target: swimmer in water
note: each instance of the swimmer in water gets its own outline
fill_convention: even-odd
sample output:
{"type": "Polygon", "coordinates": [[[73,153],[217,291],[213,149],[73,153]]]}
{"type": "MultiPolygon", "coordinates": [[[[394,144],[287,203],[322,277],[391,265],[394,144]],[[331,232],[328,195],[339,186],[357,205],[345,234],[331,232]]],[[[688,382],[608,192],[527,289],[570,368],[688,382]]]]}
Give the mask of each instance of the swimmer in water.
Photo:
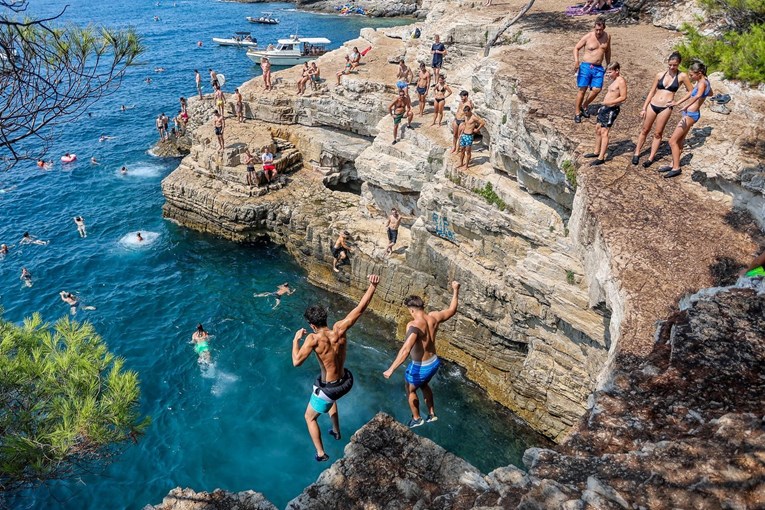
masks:
{"type": "Polygon", "coordinates": [[[29,232],[25,232],[19,244],[26,244],[47,245],[49,241],[46,241],[40,240],[29,234],[29,232]]]}
{"type": "Polygon", "coordinates": [[[20,278],[24,283],[27,287],[32,287],[32,276],[30,272],[24,267],[23,266],[20,278]]]}
{"type": "Polygon", "coordinates": [[[79,300],[74,294],[65,291],[61,291],[60,294],[61,299],[70,306],[70,311],[71,315],[76,315],[78,307],[80,306],[79,300]]]}
{"type": "Polygon", "coordinates": [[[196,330],[192,336],[192,341],[194,344],[194,348],[198,356],[198,363],[205,363],[209,364],[211,361],[209,346],[209,335],[203,328],[202,324],[198,324],[196,330]]]}
{"type": "Polygon", "coordinates": [[[143,242],[144,240],[140,232],[137,232],[136,240],[139,242],[143,242]]]}
{"type": "Polygon", "coordinates": [[[99,138],[99,142],[102,143],[106,141],[110,140],[114,138],[113,136],[105,135],[107,134],[102,134],[99,138]]]}
{"type": "Polygon", "coordinates": [[[94,156],[90,158],[90,163],[94,165],[98,165],[100,164],[97,160],[95,156],[94,156]]]}
{"type": "Polygon", "coordinates": [[[74,216],[74,221],[77,226],[78,234],[79,232],[80,237],[84,238],[87,237],[86,229],[84,219],[80,216],[76,216],[75,218],[74,216]]]}
{"type": "Polygon", "coordinates": [[[9,253],[9,249],[7,245],[6,244],[2,244],[1,246],[0,244],[0,256],[4,256],[8,254],[9,253]]]}
{"type": "Polygon", "coordinates": [[[126,166],[122,166],[120,170],[120,172],[122,175],[126,175],[128,172],[126,166]]]}
{"type": "Polygon", "coordinates": [[[289,283],[285,282],[277,287],[276,291],[254,294],[253,297],[266,297],[273,296],[276,298],[274,307],[271,309],[274,309],[279,306],[281,296],[293,294],[296,290],[290,287],[289,283]]]}

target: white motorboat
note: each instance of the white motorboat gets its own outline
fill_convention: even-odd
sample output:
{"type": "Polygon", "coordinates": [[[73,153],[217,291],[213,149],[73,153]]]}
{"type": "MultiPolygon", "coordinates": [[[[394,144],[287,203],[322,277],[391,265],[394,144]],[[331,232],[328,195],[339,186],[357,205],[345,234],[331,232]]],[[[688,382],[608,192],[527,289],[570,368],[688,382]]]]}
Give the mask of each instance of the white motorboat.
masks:
{"type": "Polygon", "coordinates": [[[250,32],[236,32],[232,38],[212,38],[212,41],[222,46],[233,46],[249,48],[257,48],[257,40],[251,36],[250,32]]]}
{"type": "Polygon", "coordinates": [[[249,17],[251,16],[246,17],[246,20],[252,23],[265,24],[270,25],[274,25],[279,24],[279,19],[273,17],[272,13],[263,13],[258,17],[249,17]]]}
{"type": "Polygon", "coordinates": [[[279,39],[276,47],[270,44],[267,48],[249,49],[247,52],[247,57],[258,65],[263,57],[267,57],[273,66],[290,66],[303,63],[316,58],[324,54],[328,51],[327,45],[332,42],[326,38],[309,38],[293,35],[288,39],[279,39]]]}

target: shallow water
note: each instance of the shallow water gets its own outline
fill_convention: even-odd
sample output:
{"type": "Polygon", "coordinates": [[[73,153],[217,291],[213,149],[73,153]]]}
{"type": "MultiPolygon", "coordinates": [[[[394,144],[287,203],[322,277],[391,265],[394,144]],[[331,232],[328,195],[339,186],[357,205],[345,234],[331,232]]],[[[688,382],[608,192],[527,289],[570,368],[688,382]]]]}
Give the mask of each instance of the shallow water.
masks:
{"type": "MultiPolygon", "coordinates": [[[[76,319],[91,321],[113,352],[125,358],[127,367],[139,372],[142,389],[141,410],[154,420],[145,437],[125,451],[102,475],[89,475],[29,491],[10,502],[13,507],[79,509],[141,508],[146,503],[157,503],[174,486],[199,489],[258,490],[282,508],[328,465],[316,463],[302,416],[317,367],[314,359],[295,369],[290,356],[293,333],[306,325],[301,312],[314,301],[328,305],[331,320],[339,320],[354,304],[308,285],[304,273],[282,250],[270,245],[242,246],[183,229],[162,219],[160,182],[177,164],[177,160],[152,158],[147,152],[156,138],[153,120],[160,112],[176,113],[179,96],[194,93],[193,69],[212,67],[228,76],[227,92],[258,72],[239,49],[214,47],[209,38],[251,28],[261,42],[288,34],[298,24],[303,35],[328,36],[336,45],[357,35],[361,26],[391,22],[349,17],[320,16],[288,10],[292,4],[235,4],[202,0],[169,2],[69,0],[65,19],[137,26],[147,48],[143,65],[130,70],[121,89],[91,109],[92,117],[85,116],[61,128],[50,156],[57,163],[46,172],[27,162],[0,176],[0,242],[11,245],[11,253],[0,261],[0,300],[6,320],[18,321],[37,310],[51,323],[70,311],[57,295],[62,289],[79,295],[82,305],[76,319]],[[211,332],[212,366],[199,366],[189,338],[199,321],[211,332]],[[284,21],[278,28],[249,25],[243,17],[273,10],[284,21]],[[252,297],[286,281],[298,291],[276,307],[273,297],[252,297]],[[51,243],[46,246],[17,244],[24,230],[51,243]],[[22,266],[32,271],[34,286],[28,289],[19,278],[22,266]],[[85,217],[87,238],[79,238],[73,216],[85,217]],[[78,153],[78,161],[63,166],[57,160],[65,152],[78,153]],[[136,106],[122,113],[118,107],[123,104],[136,106]],[[101,133],[116,137],[99,143],[101,133]],[[152,72],[157,65],[167,68],[165,73],[152,72]],[[129,168],[125,176],[118,171],[123,164],[129,168]],[[96,155],[100,165],[88,163],[96,155]]],[[[486,471],[518,461],[524,449],[543,440],[518,424],[511,414],[491,402],[452,365],[446,364],[433,383],[440,421],[417,429],[417,433],[432,439],[486,471]]],[[[366,315],[351,332],[347,364],[355,374],[356,386],[340,403],[343,440],[326,442],[331,459],[340,457],[350,435],[381,410],[405,422],[409,415],[403,392],[403,368],[388,382],[381,375],[397,352],[393,326],[366,315]]],[[[32,10],[42,15],[54,13],[64,2],[32,2],[32,10]]],[[[323,431],[329,427],[326,416],[321,421],[323,431]]]]}

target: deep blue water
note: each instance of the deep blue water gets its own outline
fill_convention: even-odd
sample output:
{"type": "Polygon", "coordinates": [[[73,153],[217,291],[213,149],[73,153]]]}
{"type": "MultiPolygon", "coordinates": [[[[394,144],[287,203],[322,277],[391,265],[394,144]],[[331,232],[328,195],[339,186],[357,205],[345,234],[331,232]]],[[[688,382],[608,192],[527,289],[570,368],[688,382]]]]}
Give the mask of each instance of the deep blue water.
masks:
{"type": "MultiPolygon", "coordinates": [[[[317,367],[315,360],[293,369],[290,356],[292,333],[305,326],[301,313],[309,303],[320,302],[329,306],[331,321],[341,319],[354,304],[309,286],[302,271],[283,251],[273,246],[242,246],[182,229],[162,219],[160,181],[177,165],[177,161],[152,158],[147,152],[155,140],[153,119],[161,112],[176,114],[179,96],[194,95],[193,69],[214,68],[228,77],[227,92],[258,73],[240,49],[216,47],[209,38],[249,29],[263,44],[299,29],[304,36],[328,36],[336,46],[357,35],[360,28],[380,21],[315,15],[288,10],[290,4],[251,5],[200,0],[166,1],[67,0],[66,21],[136,27],[148,49],[115,95],[104,98],[84,116],[59,130],[49,158],[57,161],[51,171],[41,171],[28,162],[0,175],[0,242],[11,245],[11,253],[0,261],[0,302],[5,320],[18,321],[38,310],[51,323],[69,311],[57,295],[62,289],[79,294],[83,304],[97,307],[95,311],[80,311],[76,318],[91,321],[113,351],[139,373],[142,389],[141,411],[154,419],[146,435],[101,473],[56,483],[24,493],[10,502],[16,508],[109,509],[138,509],[147,503],[156,503],[176,485],[198,489],[259,490],[280,507],[314,480],[328,464],[317,464],[302,416],[317,367]],[[213,370],[201,371],[188,339],[199,321],[212,333],[213,370]],[[253,298],[253,293],[269,291],[286,280],[298,291],[274,310],[271,298],[253,298]],[[278,28],[249,25],[243,17],[273,10],[284,22],[278,28]],[[46,246],[18,246],[24,230],[51,243],[46,246]],[[81,239],[71,218],[84,215],[89,237],[81,239]],[[23,265],[32,272],[34,285],[27,289],[18,278],[23,265]],[[65,167],[57,159],[66,151],[79,154],[79,161],[65,167]],[[131,242],[137,230],[149,237],[141,247],[131,242]],[[101,144],[98,139],[103,132],[116,138],[101,144]],[[98,167],[87,162],[92,155],[102,162],[98,167]],[[123,164],[130,168],[127,176],[117,171],[123,164]],[[121,104],[136,106],[125,112],[118,111],[121,104]],[[159,65],[167,72],[153,73],[159,65]]],[[[447,364],[434,383],[439,421],[416,430],[486,471],[519,460],[524,448],[541,440],[518,425],[511,414],[491,402],[453,366],[447,364]]],[[[403,368],[388,382],[380,375],[396,354],[393,326],[366,315],[351,332],[347,364],[356,375],[356,387],[339,403],[344,440],[326,442],[329,455],[337,460],[350,435],[380,410],[404,421],[410,417],[403,392],[403,368]]],[[[49,15],[59,10],[65,2],[31,1],[30,14],[49,15]]],[[[328,429],[328,419],[322,418],[322,430],[328,429]]]]}

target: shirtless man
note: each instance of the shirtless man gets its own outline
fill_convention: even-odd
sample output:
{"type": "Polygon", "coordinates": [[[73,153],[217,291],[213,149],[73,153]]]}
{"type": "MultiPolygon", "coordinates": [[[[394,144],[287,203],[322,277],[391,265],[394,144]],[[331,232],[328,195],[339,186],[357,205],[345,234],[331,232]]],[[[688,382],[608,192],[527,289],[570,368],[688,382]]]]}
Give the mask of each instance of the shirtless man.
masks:
{"type": "Polygon", "coordinates": [[[620,66],[617,61],[608,65],[606,73],[612,81],[607,90],[606,96],[603,101],[603,105],[599,108],[597,116],[595,146],[593,153],[585,154],[584,157],[589,158],[598,158],[589,164],[592,166],[604,165],[609,141],[609,130],[613,125],[620,111],[621,104],[625,102],[627,98],[627,84],[623,77],[620,76],[620,66]]]}
{"type": "Polygon", "coordinates": [[[398,91],[398,95],[389,106],[389,111],[393,118],[393,122],[394,126],[393,131],[393,144],[397,144],[398,127],[404,117],[406,117],[408,122],[407,126],[411,128],[411,124],[413,117],[413,113],[411,110],[411,102],[406,91],[402,89],[398,91]]]}
{"type": "Polygon", "coordinates": [[[196,330],[192,336],[192,342],[194,345],[194,349],[198,356],[198,363],[202,363],[209,364],[211,361],[209,346],[209,334],[203,328],[202,324],[198,324],[196,330]]]}
{"type": "Polygon", "coordinates": [[[70,306],[70,311],[71,315],[76,315],[77,310],[80,305],[79,301],[76,296],[69,292],[61,291],[60,294],[61,299],[70,306]]]}
{"type": "Polygon", "coordinates": [[[260,63],[261,69],[263,73],[264,86],[265,90],[272,90],[271,77],[271,63],[267,57],[263,57],[260,63]]]}
{"type": "Polygon", "coordinates": [[[605,31],[605,18],[598,16],[595,21],[594,30],[582,37],[573,50],[578,91],[576,100],[574,121],[580,124],[582,117],[589,118],[588,107],[601,91],[603,83],[604,71],[602,64],[604,58],[607,65],[611,62],[611,37],[605,31]],[[580,63],[580,51],[584,48],[583,58],[580,63]],[[588,96],[585,100],[588,88],[592,89],[588,96]]]}
{"type": "Polygon", "coordinates": [[[84,220],[81,216],[77,216],[73,218],[75,223],[76,224],[79,235],[83,238],[87,237],[86,229],[84,220]]]}
{"type": "Polygon", "coordinates": [[[244,156],[243,161],[246,166],[246,181],[248,185],[252,186],[257,184],[255,165],[256,158],[251,152],[249,148],[246,148],[244,156]]]}
{"type": "Polygon", "coordinates": [[[420,63],[416,88],[419,101],[419,115],[424,116],[424,110],[427,98],[427,94],[430,87],[431,76],[430,72],[426,69],[426,65],[424,63],[420,63]]]}
{"type": "Polygon", "coordinates": [[[220,114],[221,116],[225,116],[225,104],[226,102],[224,93],[217,84],[214,88],[215,89],[214,94],[214,100],[216,109],[220,114]]]}
{"type": "Polygon", "coordinates": [[[213,88],[218,87],[219,87],[219,81],[218,83],[217,73],[211,69],[208,69],[210,76],[211,85],[213,88]]]}
{"type": "Polygon", "coordinates": [[[217,138],[219,145],[219,152],[223,151],[225,146],[223,134],[225,126],[225,118],[216,110],[214,113],[214,131],[217,138]]]}
{"type": "Polygon", "coordinates": [[[435,311],[425,314],[422,297],[411,295],[403,301],[413,318],[407,325],[406,338],[397,356],[389,368],[383,374],[386,379],[411,355],[411,360],[405,372],[405,385],[412,414],[412,418],[407,425],[412,428],[438,420],[434,408],[433,392],[428,383],[436,373],[440,365],[440,361],[436,354],[436,336],[439,325],[455,315],[458,305],[458,297],[460,285],[456,280],[451,283],[453,291],[452,299],[449,308],[441,311],[435,311]],[[428,416],[424,419],[420,416],[417,389],[421,389],[428,411],[428,416]]]}
{"type": "Polygon", "coordinates": [[[346,245],[345,240],[351,234],[346,230],[340,233],[337,240],[334,244],[332,249],[333,263],[333,269],[336,273],[340,271],[337,267],[338,262],[342,262],[347,259],[347,253],[352,251],[352,249],[346,245]]]}
{"type": "Polygon", "coordinates": [[[469,106],[472,110],[474,107],[473,101],[469,99],[469,92],[463,89],[460,93],[460,100],[454,110],[454,121],[452,122],[453,138],[453,147],[451,152],[453,153],[457,152],[457,146],[460,127],[465,119],[464,107],[469,106]]]}
{"type": "Polygon", "coordinates": [[[472,155],[472,146],[475,134],[479,132],[485,126],[485,121],[476,115],[472,113],[472,108],[469,106],[464,106],[463,110],[465,114],[465,121],[460,127],[459,137],[460,155],[460,164],[458,168],[464,166],[467,171],[472,155]]]}
{"type": "Polygon", "coordinates": [[[313,90],[318,90],[319,85],[321,82],[320,70],[317,65],[316,61],[310,62],[309,73],[310,80],[313,90]]]}
{"type": "Polygon", "coordinates": [[[155,125],[159,133],[160,139],[160,141],[164,141],[166,133],[165,132],[164,123],[162,118],[164,114],[160,114],[157,118],[155,122],[155,125]]]}
{"type": "Polygon", "coordinates": [[[399,60],[399,66],[397,75],[396,80],[397,80],[396,85],[401,90],[406,90],[408,96],[408,87],[411,82],[413,78],[413,74],[410,68],[405,63],[404,59],[399,60]]]}
{"type": "Polygon", "coordinates": [[[235,102],[235,109],[237,117],[238,122],[240,123],[244,122],[243,103],[243,99],[241,94],[236,87],[234,96],[235,102]]]}
{"type": "Polygon", "coordinates": [[[396,244],[398,235],[398,230],[401,220],[401,216],[396,208],[392,208],[389,216],[388,216],[386,224],[388,239],[389,243],[386,250],[386,256],[392,254],[393,246],[396,244]]]}
{"type": "Polygon", "coordinates": [[[346,333],[356,323],[371,301],[380,280],[378,275],[368,275],[369,287],[357,306],[342,320],[335,323],[331,329],[327,325],[327,309],[317,305],[311,306],[303,313],[313,332],[307,336],[301,347],[299,343],[307,331],[303,328],[295,333],[292,348],[292,361],[294,366],[300,366],[310,356],[311,352],[315,352],[321,371],[314,384],[312,393],[304,416],[309,433],[316,450],[315,460],[319,462],[327,461],[329,457],[324,450],[319,426],[317,420],[322,413],[329,413],[333,428],[328,432],[337,440],[341,439],[337,400],[351,391],[353,384],[353,374],[344,367],[347,347],[346,333]]]}
{"type": "Polygon", "coordinates": [[[195,82],[197,91],[199,95],[199,99],[203,99],[202,89],[201,84],[201,76],[198,70],[196,69],[194,70],[195,74],[195,82]]]}

